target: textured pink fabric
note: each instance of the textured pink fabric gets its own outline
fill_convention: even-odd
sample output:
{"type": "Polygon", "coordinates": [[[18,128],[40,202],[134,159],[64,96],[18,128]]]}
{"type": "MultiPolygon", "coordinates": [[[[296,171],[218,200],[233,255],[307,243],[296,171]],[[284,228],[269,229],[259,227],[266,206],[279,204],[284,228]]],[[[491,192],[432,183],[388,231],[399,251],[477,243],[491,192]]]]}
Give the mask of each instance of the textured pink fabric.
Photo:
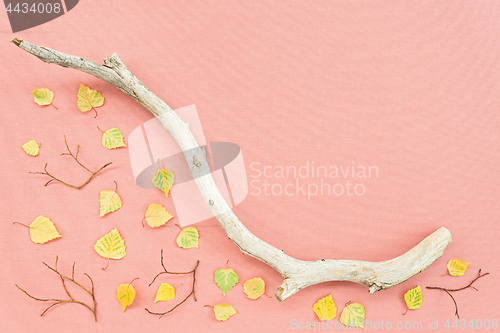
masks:
{"type": "MultiPolygon", "coordinates": [[[[348,300],[365,304],[367,320],[374,323],[422,322],[424,327],[438,319],[440,331],[447,319],[455,320],[453,302],[444,292],[428,290],[424,286],[466,286],[480,268],[492,274],[476,282],[479,292],[468,290],[455,294],[462,318],[469,320],[498,319],[499,274],[500,150],[500,87],[498,77],[500,65],[500,3],[496,1],[465,2],[445,1],[246,1],[109,1],[83,0],[70,12],[44,25],[12,35],[5,12],[0,12],[1,116],[0,148],[1,184],[0,277],[1,295],[0,318],[3,332],[152,332],[156,331],[209,332],[285,332],[291,330],[290,321],[309,322],[317,320],[311,305],[331,292],[340,312],[348,300]],[[127,148],[110,151],[101,146],[99,128],[119,127],[125,135],[152,117],[145,109],[116,89],[84,73],[48,65],[7,42],[15,37],[99,62],[116,51],[133,73],[174,109],[196,104],[207,142],[218,141],[236,142],[242,149],[250,188],[249,196],[234,210],[250,231],[285,252],[300,259],[345,258],[379,261],[399,256],[442,225],[450,229],[454,240],[442,257],[421,274],[392,289],[369,295],[366,287],[347,282],[318,284],[301,291],[283,303],[264,297],[252,302],[242,292],[243,281],[258,276],[264,278],[270,296],[281,282],[281,276],[261,262],[242,255],[213,218],[196,225],[201,234],[200,249],[182,250],[174,244],[178,232],[175,219],[159,229],[142,228],[141,220],[150,202],[161,203],[175,216],[172,198],[165,199],[160,191],[140,189],[134,183],[127,148]],[[167,269],[186,272],[200,259],[196,288],[197,302],[191,299],[162,320],[147,314],[144,307],[159,311],[175,304],[152,303],[159,283],[147,287],[160,268],[160,249],[164,250],[167,269]],[[65,297],[59,278],[41,263],[52,264],[58,254],[60,271],[70,275],[72,263],[76,260],[76,278],[88,286],[84,271],[94,278],[98,305],[98,323],[94,323],[90,311],[74,304],[56,306],[43,317],[38,316],[47,305],[31,300],[15,287],[16,283],[37,297],[65,297]],[[73,183],[83,182],[88,175],[67,156],[58,156],[65,151],[63,134],[73,150],[80,143],[80,159],[93,170],[112,160],[113,164],[80,191],[57,184],[43,186],[47,178],[27,172],[41,170],[47,161],[49,171],[73,183]],[[127,244],[127,255],[102,271],[107,262],[92,249],[96,240],[116,226],[127,244]],[[42,246],[31,243],[26,229],[11,222],[31,223],[40,213],[52,219],[63,237],[42,246]],[[81,82],[103,93],[106,101],[97,118],[76,108],[76,93],[81,82]],[[227,260],[240,276],[238,285],[224,297],[213,281],[214,270],[224,267],[227,260]],[[99,190],[113,189],[116,180],[124,207],[99,219],[99,190]],[[137,298],[124,314],[115,298],[116,286],[136,278],[137,298]],[[406,308],[402,294],[417,285],[423,286],[423,306],[401,317],[406,308]],[[35,105],[30,90],[42,87],[54,90],[57,109],[35,105]],[[293,176],[293,168],[304,173],[313,166],[339,167],[339,178],[293,176]],[[223,323],[215,321],[212,310],[202,306],[231,303],[240,313],[223,323]],[[445,276],[447,261],[455,257],[472,263],[463,278],[445,276]],[[43,144],[38,157],[27,156],[19,146],[32,138],[43,144]],[[347,190],[347,181],[363,195],[327,195],[327,183],[347,190]],[[373,166],[371,178],[341,174],[351,167],[373,166]],[[289,195],[265,195],[264,180],[268,191],[288,190],[289,195]],[[290,167],[288,178],[280,176],[277,166],[290,167]],[[310,197],[299,188],[322,191],[310,197]]],[[[189,293],[189,278],[164,276],[161,281],[179,284],[177,300],[189,293]]]]}

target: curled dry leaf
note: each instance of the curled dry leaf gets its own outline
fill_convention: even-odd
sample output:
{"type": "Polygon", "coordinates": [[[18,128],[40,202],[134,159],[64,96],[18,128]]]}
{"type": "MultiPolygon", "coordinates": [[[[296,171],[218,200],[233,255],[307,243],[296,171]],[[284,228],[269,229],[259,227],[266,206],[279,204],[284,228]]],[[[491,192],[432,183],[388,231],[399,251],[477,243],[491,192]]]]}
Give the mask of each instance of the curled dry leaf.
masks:
{"type": "Polygon", "coordinates": [[[24,151],[29,155],[33,156],[37,156],[39,152],[40,146],[35,140],[30,140],[21,146],[24,151]]]}
{"type": "Polygon", "coordinates": [[[182,248],[187,249],[194,248],[198,248],[199,233],[197,229],[194,227],[181,228],[178,224],[177,226],[181,229],[178,236],[176,240],[177,245],[182,248]]]}
{"type": "Polygon", "coordinates": [[[448,271],[451,276],[455,276],[459,277],[464,275],[470,263],[471,262],[465,262],[461,260],[457,259],[453,259],[453,260],[448,261],[447,266],[448,271]]]}
{"type": "Polygon", "coordinates": [[[99,239],[95,245],[94,248],[98,254],[107,259],[108,259],[108,263],[103,270],[107,268],[109,264],[109,259],[113,259],[117,260],[123,258],[126,254],[126,247],[124,241],[120,235],[118,230],[115,227],[113,230],[99,239]]]}
{"type": "Polygon", "coordinates": [[[217,285],[218,285],[224,296],[226,295],[228,291],[232,289],[237,283],[239,279],[239,277],[235,272],[233,269],[229,269],[227,264],[225,269],[218,269],[215,273],[215,281],[217,285]]]}
{"type": "Polygon", "coordinates": [[[332,320],[336,317],[337,311],[337,309],[333,300],[332,295],[333,294],[329,294],[329,295],[325,297],[320,299],[313,305],[313,309],[316,314],[321,321],[324,320],[332,320]]]}
{"type": "Polygon", "coordinates": [[[163,283],[159,286],[154,302],[159,302],[168,301],[174,299],[175,297],[175,288],[169,284],[167,283],[163,283]]]}
{"type": "Polygon", "coordinates": [[[48,218],[42,215],[40,215],[28,226],[18,222],[14,222],[15,224],[19,224],[29,228],[30,233],[30,237],[33,242],[37,244],[43,244],[51,240],[62,237],[61,236],[55,227],[54,223],[48,218]]]}
{"type": "Polygon", "coordinates": [[[153,203],[154,204],[150,204],[144,216],[143,221],[145,220],[149,226],[153,228],[161,226],[167,223],[173,217],[162,205],[153,203]]]}

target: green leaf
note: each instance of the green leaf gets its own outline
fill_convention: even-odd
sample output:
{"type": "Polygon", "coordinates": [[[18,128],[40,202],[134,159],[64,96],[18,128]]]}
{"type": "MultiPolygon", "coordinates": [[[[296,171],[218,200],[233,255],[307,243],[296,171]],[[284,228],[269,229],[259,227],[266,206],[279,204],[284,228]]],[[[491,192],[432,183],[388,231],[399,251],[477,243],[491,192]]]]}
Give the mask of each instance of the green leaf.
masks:
{"type": "Polygon", "coordinates": [[[118,230],[115,228],[110,232],[99,239],[96,243],[94,247],[97,253],[103,257],[108,259],[108,265],[109,263],[109,259],[119,259],[123,258],[126,254],[126,247],[124,241],[121,237],[118,230]]]}
{"type": "Polygon", "coordinates": [[[197,229],[193,227],[189,227],[187,228],[181,229],[181,230],[176,240],[177,245],[182,248],[187,249],[194,248],[192,247],[198,248],[198,244],[199,234],[197,229]]]}
{"type": "Polygon", "coordinates": [[[161,169],[159,169],[154,177],[153,176],[152,182],[155,186],[164,192],[166,197],[168,197],[168,194],[170,189],[173,185],[175,176],[173,172],[169,170],[161,169]]]}
{"type": "Polygon", "coordinates": [[[34,101],[39,105],[51,105],[54,97],[54,93],[50,90],[45,88],[39,88],[41,89],[36,89],[32,91],[31,91],[34,97],[34,101]]]}
{"type": "Polygon", "coordinates": [[[235,272],[234,270],[227,267],[226,269],[218,269],[215,273],[215,281],[217,285],[218,285],[224,296],[226,295],[228,291],[232,289],[236,284],[238,281],[239,277],[235,272]]]}
{"type": "Polygon", "coordinates": [[[100,192],[100,217],[104,216],[104,215],[117,210],[122,207],[122,202],[117,192],[115,191],[108,190],[104,190],[100,192]]]}
{"type": "Polygon", "coordinates": [[[77,105],[81,112],[86,112],[90,110],[103,105],[104,101],[104,97],[100,93],[95,90],[93,90],[86,86],[82,84],[80,84],[78,95],[77,105]]]}
{"type": "Polygon", "coordinates": [[[39,152],[40,146],[35,140],[30,140],[21,146],[25,152],[29,155],[33,156],[37,156],[39,152]]]}
{"type": "Polygon", "coordinates": [[[341,323],[351,327],[359,327],[364,328],[364,324],[365,314],[364,306],[359,303],[351,303],[346,305],[341,314],[340,319],[339,319],[341,323]]]}
{"type": "Polygon", "coordinates": [[[404,299],[409,310],[410,309],[419,309],[422,304],[422,295],[421,288],[418,284],[418,286],[410,290],[404,294],[404,299]]]}

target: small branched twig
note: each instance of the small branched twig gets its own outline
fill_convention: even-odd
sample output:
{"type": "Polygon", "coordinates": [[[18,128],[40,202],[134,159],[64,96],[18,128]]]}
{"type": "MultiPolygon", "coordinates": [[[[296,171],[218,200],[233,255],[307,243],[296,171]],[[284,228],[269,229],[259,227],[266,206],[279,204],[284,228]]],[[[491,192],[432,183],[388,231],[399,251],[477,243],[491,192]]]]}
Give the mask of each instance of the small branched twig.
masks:
{"type": "Polygon", "coordinates": [[[60,276],[64,290],[70,299],[43,299],[32,296],[26,291],[20,287],[16,283],[16,287],[23,292],[28,296],[33,299],[37,301],[46,302],[56,302],[52,304],[41,313],[41,317],[50,309],[55,306],[59,304],[66,303],[74,303],[79,304],[87,308],[94,314],[94,318],[97,323],[97,318],[96,309],[97,303],[95,298],[94,289],[94,284],[92,279],[87,273],[83,273],[89,278],[92,287],[90,291],[74,280],[74,274],[75,262],[73,265],[71,278],[63,275],[58,271],[57,267],[58,257],[56,256],[55,264],[54,268],[43,262],[46,267],[53,271],[60,276]],[[82,302],[75,300],[71,295],[68,290],[66,286],[65,279],[73,283],[88,293],[92,297],[93,303],[93,308],[86,304],[82,302]]]}
{"type": "Polygon", "coordinates": [[[78,144],[76,154],[72,153],[67,143],[66,136],[64,136],[64,140],[68,151],[67,153],[62,153],[61,156],[66,155],[70,156],[82,167],[86,170],[92,174],[86,182],[79,186],[72,185],[65,182],[57,178],[48,172],[47,169],[48,163],[46,163],[44,168],[44,172],[29,172],[32,174],[40,174],[49,176],[51,179],[44,185],[46,186],[53,181],[56,181],[73,188],[80,189],[86,185],[101,171],[108,166],[112,164],[112,161],[106,164],[96,171],[92,171],[81,163],[78,159],[78,155],[80,146],[78,144]]]}
{"type": "Polygon", "coordinates": [[[196,270],[199,264],[199,260],[197,261],[195,266],[194,269],[188,272],[171,272],[167,270],[164,264],[163,259],[163,250],[161,250],[161,264],[164,270],[164,271],[157,274],[153,280],[149,285],[150,286],[154,283],[157,277],[163,274],[172,274],[176,275],[183,274],[193,274],[193,278],[192,289],[191,291],[182,301],[166,312],[160,313],[153,312],[146,308],[145,309],[148,313],[154,315],[158,315],[160,320],[164,315],[165,315],[171,312],[181,305],[182,304],[192,295],[193,295],[194,300],[197,301],[195,293],[195,283],[196,279],[195,274],[196,274],[196,270]]]}
{"type": "Polygon", "coordinates": [[[490,274],[491,273],[487,273],[481,274],[481,270],[480,268],[477,277],[471,281],[468,285],[461,288],[455,289],[451,289],[440,287],[425,287],[428,289],[433,289],[442,290],[446,292],[452,299],[454,303],[456,311],[455,314],[456,315],[458,319],[460,319],[458,311],[458,306],[455,299],[454,298],[451,294],[451,292],[454,292],[464,290],[468,288],[472,288],[477,291],[479,291],[472,284],[480,278],[490,274]]]}

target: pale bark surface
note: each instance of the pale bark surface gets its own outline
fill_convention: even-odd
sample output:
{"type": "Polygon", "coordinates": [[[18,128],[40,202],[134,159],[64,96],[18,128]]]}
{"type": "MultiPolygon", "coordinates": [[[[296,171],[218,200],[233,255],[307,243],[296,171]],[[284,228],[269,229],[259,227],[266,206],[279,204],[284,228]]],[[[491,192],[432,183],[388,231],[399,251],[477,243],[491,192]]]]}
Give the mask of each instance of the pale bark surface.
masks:
{"type": "Polygon", "coordinates": [[[451,233],[445,228],[441,228],[434,232],[405,254],[390,260],[379,262],[372,262],[353,260],[343,260],[323,259],[315,261],[302,261],[289,256],[282,251],[260,239],[250,232],[237,217],[225,201],[216,186],[209,170],[205,149],[198,145],[187,123],[183,122],[167,104],[152,92],[128,70],[116,53],[105,59],[103,66],[78,56],[68,55],[48,48],[34,45],[20,39],[13,39],[12,42],[24,50],[36,56],[42,61],[83,71],[111,84],[137,101],[160,120],[165,129],[171,134],[183,151],[190,170],[198,188],[207,206],[229,237],[240,249],[243,254],[247,254],[268,264],[282,275],[284,281],[275,293],[278,300],[283,301],[305,287],[327,281],[351,281],[367,286],[370,293],[389,288],[403,282],[426,269],[429,265],[440,257],[451,241],[451,233]]]}

